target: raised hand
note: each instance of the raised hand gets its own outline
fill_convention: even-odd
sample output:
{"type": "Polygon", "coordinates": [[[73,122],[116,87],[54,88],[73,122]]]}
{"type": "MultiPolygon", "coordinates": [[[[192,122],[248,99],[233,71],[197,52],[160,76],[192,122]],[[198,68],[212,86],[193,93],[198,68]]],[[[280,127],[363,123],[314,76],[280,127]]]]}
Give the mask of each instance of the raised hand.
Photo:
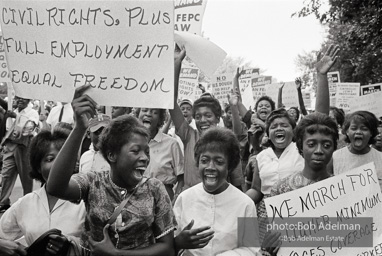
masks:
{"type": "Polygon", "coordinates": [[[176,64],[180,64],[185,57],[186,56],[186,52],[185,48],[180,49],[178,45],[175,45],[174,58],[174,60],[176,64]]]}
{"type": "Polygon", "coordinates": [[[302,85],[302,81],[301,77],[298,77],[295,79],[296,89],[300,89],[302,85]]]}
{"type": "Polygon", "coordinates": [[[106,224],[103,230],[104,239],[99,242],[94,241],[90,236],[89,239],[89,243],[92,254],[90,255],[99,256],[109,256],[116,255],[115,251],[115,247],[112,242],[108,233],[108,230],[110,226],[110,224],[106,224]]]}
{"type": "Polygon", "coordinates": [[[235,74],[235,77],[238,78],[244,73],[244,67],[240,68],[241,67],[238,67],[235,74]]]}
{"type": "Polygon", "coordinates": [[[321,57],[322,54],[320,52],[317,58],[316,69],[319,74],[326,75],[327,73],[330,69],[335,63],[338,57],[337,55],[339,51],[340,50],[338,45],[330,45],[328,49],[325,54],[321,57]]]}
{"type": "Polygon", "coordinates": [[[177,249],[192,249],[201,248],[205,247],[208,243],[213,237],[214,235],[214,231],[203,232],[210,229],[210,227],[202,227],[195,229],[191,229],[194,223],[193,219],[181,232],[179,235],[175,237],[175,244],[177,249]]]}
{"type": "Polygon", "coordinates": [[[233,93],[233,90],[231,90],[231,94],[227,94],[227,98],[230,105],[233,106],[237,106],[238,103],[240,99],[239,100],[239,95],[237,93],[233,93]]]}
{"type": "Polygon", "coordinates": [[[87,128],[89,119],[95,115],[97,106],[96,102],[89,96],[84,93],[90,88],[90,84],[76,88],[72,103],[71,102],[74,113],[74,118],[76,122],[76,126],[86,129],[87,128]]]}

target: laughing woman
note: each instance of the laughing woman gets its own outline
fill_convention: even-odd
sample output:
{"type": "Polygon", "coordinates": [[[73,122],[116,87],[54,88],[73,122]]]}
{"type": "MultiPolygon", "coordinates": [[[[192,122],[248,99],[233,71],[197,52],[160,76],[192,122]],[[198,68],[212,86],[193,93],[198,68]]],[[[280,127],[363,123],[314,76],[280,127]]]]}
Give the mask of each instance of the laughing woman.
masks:
{"type": "Polygon", "coordinates": [[[153,177],[161,181],[165,186],[167,192],[170,197],[171,201],[181,192],[184,184],[184,158],[180,147],[176,139],[164,133],[159,129],[164,125],[166,114],[166,109],[155,109],[143,108],[137,110],[136,114],[146,128],[148,128],[150,132],[150,140],[149,144],[150,152],[150,162],[146,170],[145,175],[148,177],[153,177]],[[175,194],[173,188],[177,183],[175,194]]]}
{"type": "MultiPolygon", "coordinates": [[[[253,199],[256,204],[260,202],[264,196],[269,196],[272,186],[280,180],[288,176],[298,170],[302,169],[303,165],[303,159],[297,150],[296,144],[292,141],[294,136],[293,131],[296,125],[294,121],[289,115],[287,111],[283,109],[279,109],[271,112],[266,122],[266,132],[270,140],[271,147],[270,147],[258,154],[256,158],[251,158],[248,165],[252,167],[254,174],[252,184],[252,188],[245,193],[253,199]]],[[[260,210],[265,212],[265,208],[260,207],[260,210]]],[[[261,211],[259,215],[263,216],[261,211]]]]}
{"type": "Polygon", "coordinates": [[[335,175],[345,172],[370,162],[374,162],[376,167],[377,174],[381,188],[382,188],[382,153],[371,147],[374,142],[376,136],[379,134],[378,129],[378,120],[375,115],[367,111],[357,111],[346,116],[342,132],[346,137],[345,141],[350,144],[347,146],[333,153],[333,170],[335,175]]]}
{"type": "Polygon", "coordinates": [[[174,210],[178,225],[175,241],[177,251],[186,249],[184,255],[261,255],[258,249],[242,246],[239,241],[237,223],[239,217],[256,217],[256,211],[254,203],[239,190],[227,182],[227,177],[229,173],[233,171],[240,161],[239,148],[239,143],[234,134],[230,130],[222,128],[211,128],[204,133],[195,146],[195,158],[202,182],[181,193],[175,203],[174,210]]]}

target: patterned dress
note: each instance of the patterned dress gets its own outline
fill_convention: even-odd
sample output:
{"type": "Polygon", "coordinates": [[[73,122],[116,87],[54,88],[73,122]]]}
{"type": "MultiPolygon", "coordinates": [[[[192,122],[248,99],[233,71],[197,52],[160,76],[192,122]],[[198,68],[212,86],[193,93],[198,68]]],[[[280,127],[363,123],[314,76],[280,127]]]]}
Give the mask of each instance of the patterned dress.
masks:
{"type": "MultiPolygon", "coordinates": [[[[171,201],[162,183],[155,178],[151,178],[141,185],[131,197],[123,209],[115,222],[109,229],[109,234],[112,241],[116,248],[129,250],[134,249],[143,248],[155,243],[156,239],[163,237],[174,229],[176,225],[175,218],[171,206],[171,201]]],[[[103,228],[115,210],[125,198],[130,195],[132,191],[128,191],[115,185],[110,178],[109,171],[95,172],[91,172],[85,173],[80,173],[73,176],[74,180],[77,182],[81,193],[81,197],[84,201],[86,209],[85,230],[81,237],[81,245],[86,251],[89,248],[88,239],[90,237],[97,242],[103,240],[103,228]]]]}

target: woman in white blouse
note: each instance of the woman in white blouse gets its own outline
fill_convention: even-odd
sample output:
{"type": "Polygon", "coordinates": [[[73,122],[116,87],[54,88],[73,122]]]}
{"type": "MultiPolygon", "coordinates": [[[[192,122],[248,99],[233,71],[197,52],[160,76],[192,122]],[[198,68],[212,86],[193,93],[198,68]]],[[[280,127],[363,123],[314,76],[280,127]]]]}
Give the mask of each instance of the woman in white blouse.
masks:
{"type": "MultiPolygon", "coordinates": [[[[290,117],[285,109],[279,109],[271,112],[266,121],[266,131],[271,147],[264,150],[250,160],[254,175],[251,189],[246,192],[247,195],[253,199],[256,204],[260,203],[264,196],[269,196],[271,189],[278,181],[303,168],[305,162],[299,153],[295,144],[293,141],[294,131],[296,124],[294,120],[290,117]]],[[[263,210],[265,211],[265,208],[259,209],[258,207],[258,211],[263,210]]]]}
{"type": "MultiPolygon", "coordinates": [[[[26,255],[25,246],[29,246],[41,235],[47,231],[54,228],[58,229],[62,231],[62,236],[50,235],[50,239],[46,249],[50,253],[54,255],[58,253],[68,241],[71,243],[69,254],[74,255],[76,251],[74,246],[79,239],[81,233],[85,215],[85,208],[82,202],[79,204],[74,204],[67,201],[61,200],[48,194],[44,184],[41,188],[26,195],[13,204],[3,215],[0,220],[0,255],[26,255]],[[26,244],[22,244],[15,241],[24,237],[26,244]]],[[[48,178],[50,170],[56,156],[66,140],[68,133],[62,130],[53,132],[53,134],[49,131],[43,131],[34,137],[30,145],[30,149],[31,177],[45,184],[48,178]]]]}
{"type": "MultiPolygon", "coordinates": [[[[175,245],[177,252],[184,251],[184,255],[249,255],[262,255],[262,251],[255,247],[254,244],[250,245],[243,243],[246,237],[238,234],[238,218],[243,217],[252,218],[256,217],[256,211],[254,203],[243,193],[232,185],[227,182],[227,177],[229,172],[233,171],[240,161],[240,156],[239,143],[232,131],[224,128],[211,128],[204,133],[195,146],[195,158],[202,182],[188,189],[180,194],[175,203],[174,208],[174,212],[178,225],[176,232],[175,245]]],[[[241,234],[247,234],[247,232],[256,231],[257,228],[252,221],[250,225],[245,225],[241,234]]],[[[248,239],[254,239],[253,235],[248,239]]],[[[272,251],[270,247],[266,249],[272,251]]]]}

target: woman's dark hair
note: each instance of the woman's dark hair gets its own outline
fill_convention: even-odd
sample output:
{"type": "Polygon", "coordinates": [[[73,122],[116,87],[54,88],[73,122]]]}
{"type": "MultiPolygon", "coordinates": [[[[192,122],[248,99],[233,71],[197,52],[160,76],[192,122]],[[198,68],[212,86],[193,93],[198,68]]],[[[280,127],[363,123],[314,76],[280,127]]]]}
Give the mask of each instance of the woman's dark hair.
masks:
{"type": "Polygon", "coordinates": [[[211,150],[215,151],[222,152],[226,155],[228,163],[228,171],[231,172],[236,168],[240,161],[240,149],[239,142],[236,137],[234,133],[230,130],[225,128],[219,127],[209,128],[206,132],[205,131],[197,142],[194,149],[194,157],[196,162],[196,166],[199,167],[199,160],[202,153],[208,151],[206,150],[211,150]]]}
{"type": "Polygon", "coordinates": [[[269,102],[271,106],[271,109],[272,111],[275,110],[275,103],[272,99],[272,98],[266,95],[265,95],[263,96],[262,96],[256,101],[254,110],[257,112],[257,108],[259,103],[264,100],[269,102]]]}
{"type": "MultiPolygon", "coordinates": [[[[295,129],[296,125],[296,124],[295,120],[291,118],[286,110],[282,108],[281,108],[271,112],[269,116],[267,117],[266,121],[266,125],[265,130],[268,137],[269,137],[269,132],[270,126],[275,119],[280,118],[286,118],[292,127],[293,131],[295,129]]],[[[273,147],[275,147],[274,146],[271,140],[269,140],[270,145],[273,147]]],[[[292,136],[293,138],[293,135],[292,136]]],[[[294,142],[294,139],[293,140],[294,142]]]]}
{"type": "MultiPolygon", "coordinates": [[[[157,108],[159,109],[155,109],[159,111],[159,118],[157,128],[159,131],[159,128],[163,126],[166,119],[166,109],[161,109],[157,108]]],[[[140,115],[141,108],[136,108],[135,114],[138,119],[139,117],[139,113],[140,115]]]]}
{"type": "Polygon", "coordinates": [[[219,119],[222,115],[222,110],[221,106],[219,102],[216,98],[209,96],[204,96],[202,97],[201,97],[194,102],[192,113],[193,118],[195,118],[196,110],[200,108],[201,107],[207,107],[211,109],[217,119],[219,119]]]}
{"type": "Polygon", "coordinates": [[[98,146],[103,156],[108,162],[110,164],[108,154],[118,154],[123,146],[127,143],[133,134],[138,134],[143,136],[148,139],[150,137],[148,129],[135,117],[131,115],[123,115],[111,120],[111,122],[102,132],[99,139],[98,146]]]}
{"type": "Polygon", "coordinates": [[[295,122],[296,121],[297,122],[298,121],[300,116],[300,112],[298,108],[296,107],[290,107],[288,111],[292,109],[296,111],[297,114],[295,122]]]}
{"type": "Polygon", "coordinates": [[[340,127],[342,127],[344,123],[345,118],[345,114],[343,110],[343,109],[338,108],[333,106],[330,106],[330,112],[331,110],[335,118],[338,125],[340,125],[340,127]]]}
{"type": "Polygon", "coordinates": [[[327,115],[317,112],[315,112],[304,117],[295,128],[295,135],[296,145],[300,154],[302,155],[303,149],[303,145],[304,135],[307,133],[311,135],[317,132],[327,135],[332,137],[333,141],[334,149],[335,151],[337,148],[337,142],[339,137],[336,123],[327,115]]]}
{"type": "Polygon", "coordinates": [[[345,142],[350,143],[350,141],[347,135],[347,132],[349,128],[352,121],[355,120],[362,122],[370,131],[371,133],[371,137],[368,143],[370,146],[370,144],[374,144],[375,140],[375,137],[379,134],[378,130],[378,126],[379,122],[376,116],[372,113],[368,111],[357,111],[346,115],[344,123],[342,130],[342,134],[346,136],[345,141],[345,142]]]}
{"type": "Polygon", "coordinates": [[[70,133],[70,130],[55,130],[52,134],[51,131],[42,131],[35,136],[31,141],[29,148],[29,160],[31,168],[30,177],[39,181],[42,183],[46,182],[40,172],[41,162],[49,150],[52,143],[56,149],[59,150],[61,149],[70,133]]]}

